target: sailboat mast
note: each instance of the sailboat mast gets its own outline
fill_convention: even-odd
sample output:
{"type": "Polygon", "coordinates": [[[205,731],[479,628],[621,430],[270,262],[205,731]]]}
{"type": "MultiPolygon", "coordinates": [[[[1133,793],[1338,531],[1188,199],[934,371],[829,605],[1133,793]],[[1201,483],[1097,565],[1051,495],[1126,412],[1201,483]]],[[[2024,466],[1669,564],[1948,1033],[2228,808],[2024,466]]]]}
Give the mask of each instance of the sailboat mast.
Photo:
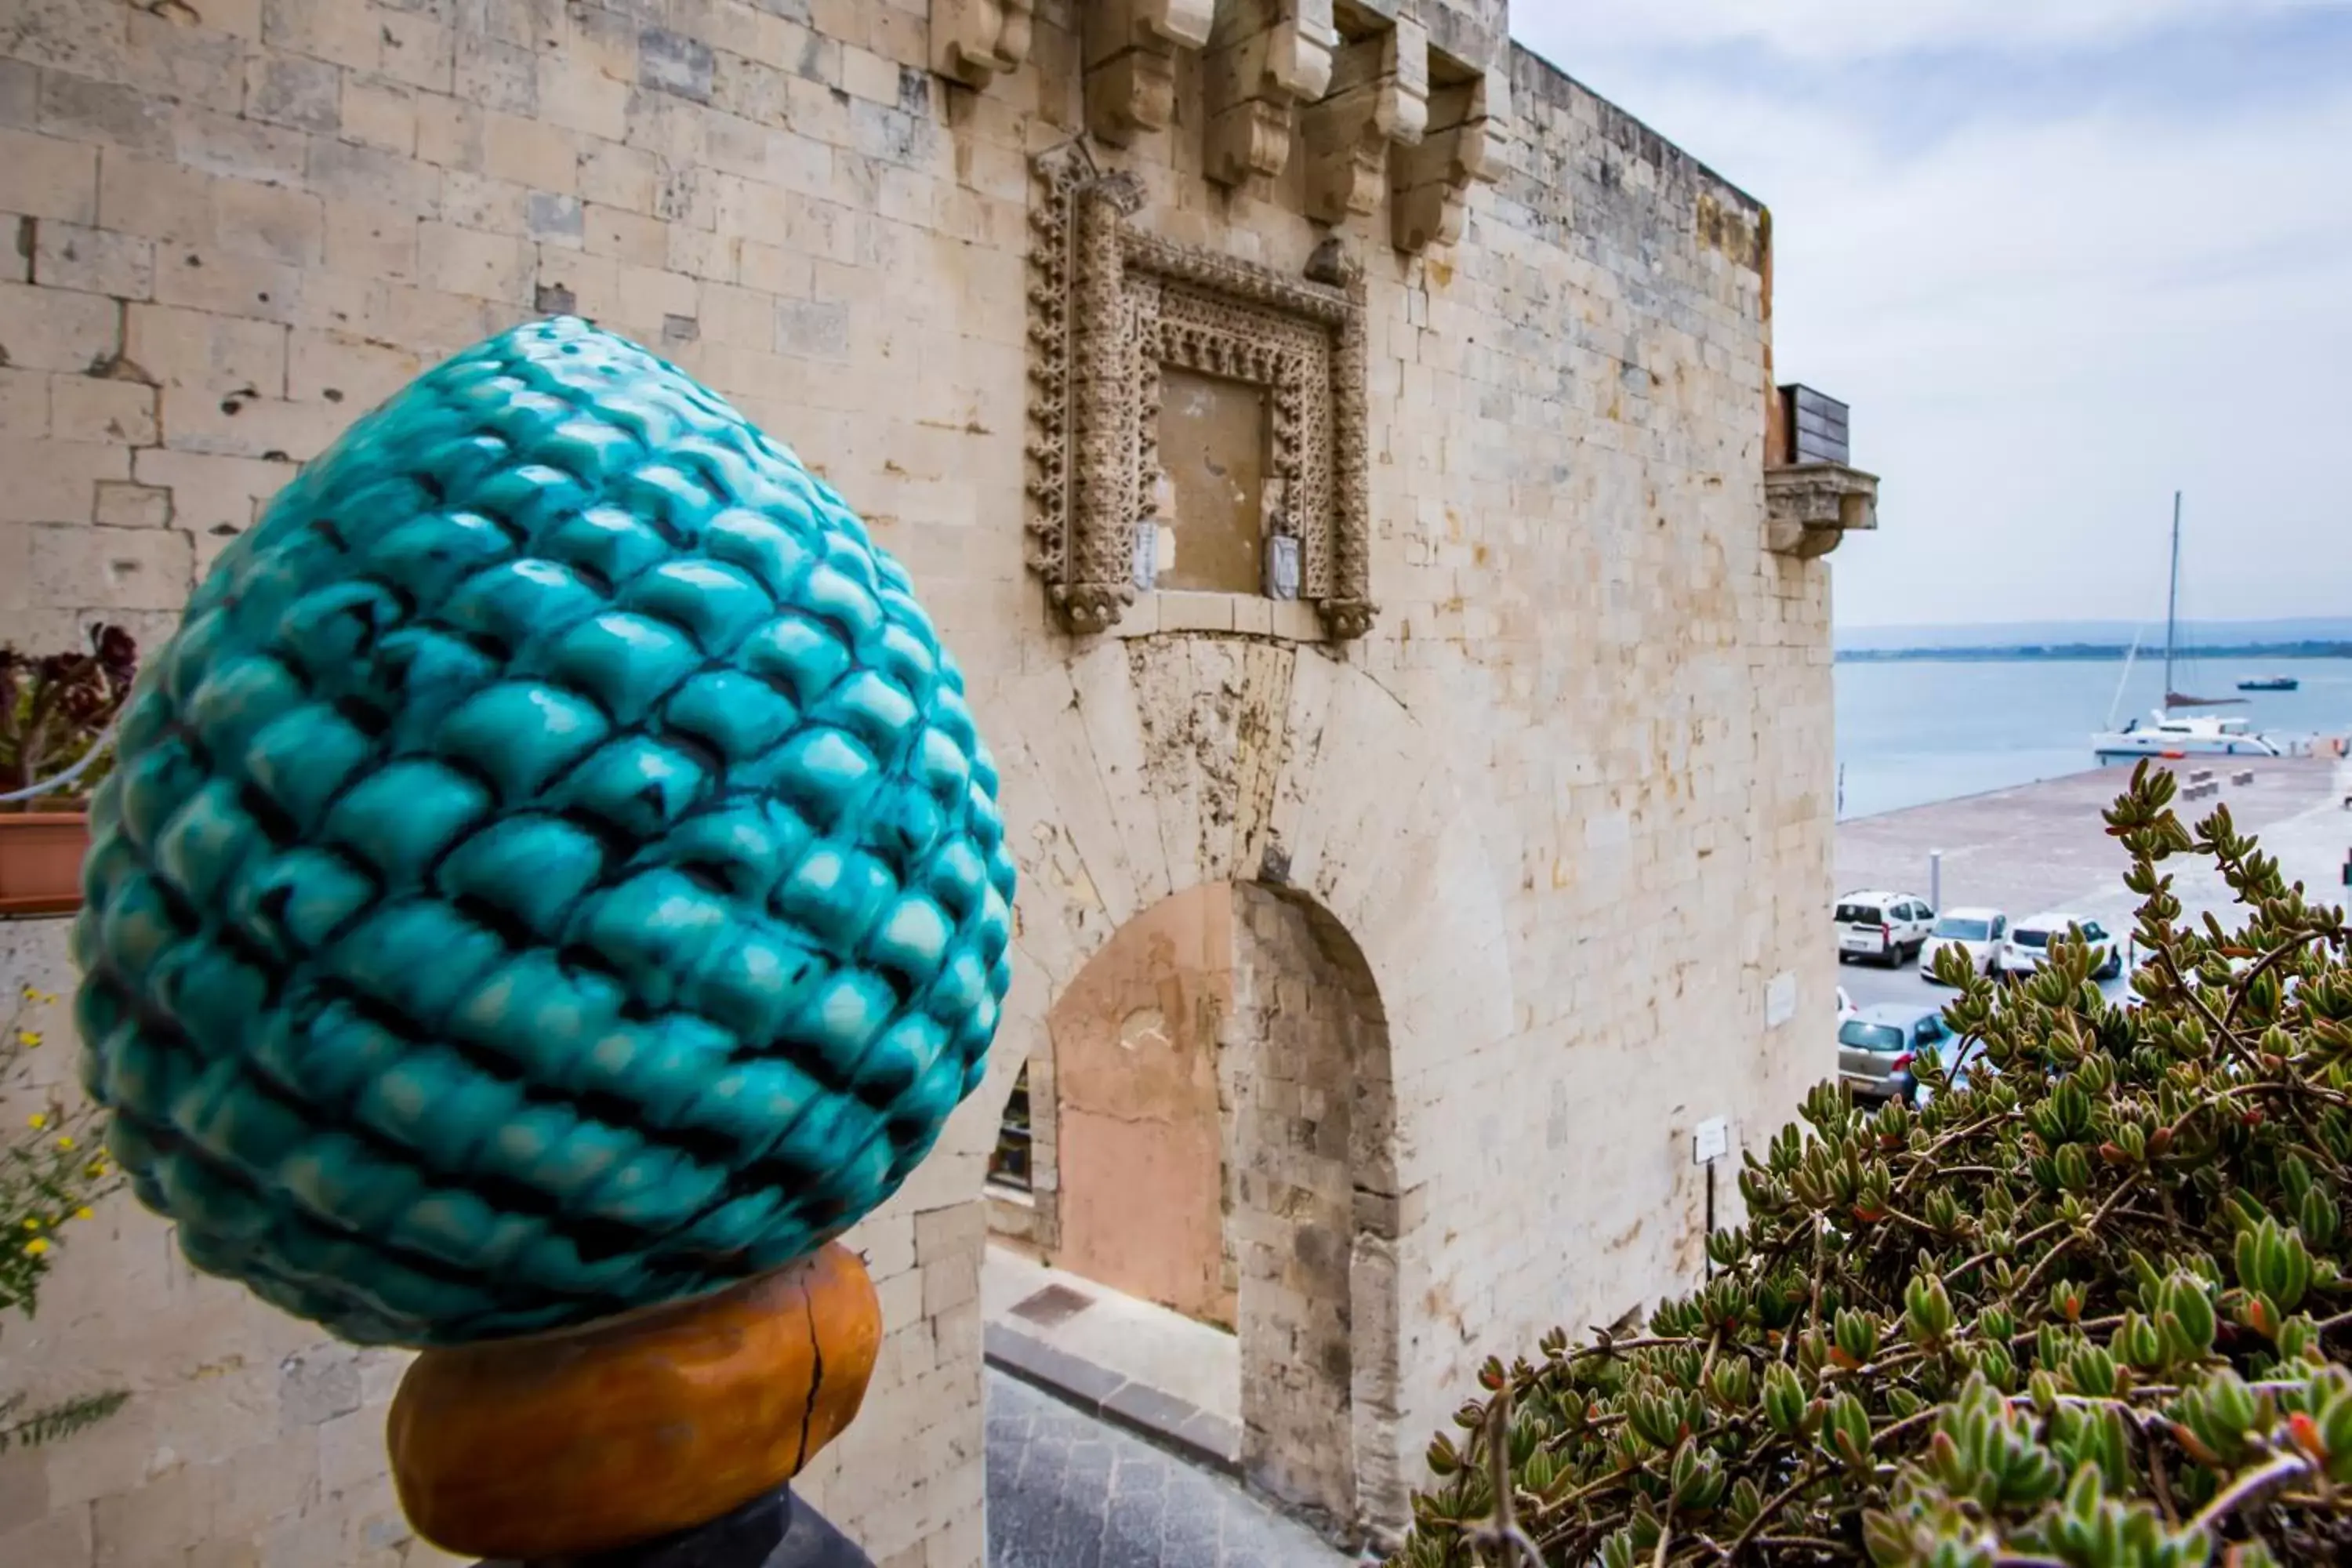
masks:
{"type": "Polygon", "coordinates": [[[2163,706],[2167,712],[2170,709],[2174,689],[2174,669],[2179,563],[2182,494],[2176,489],[2171,540],[2170,570],[2168,603],[2165,679],[2163,706]]]}
{"type": "Polygon", "coordinates": [[[2136,626],[2134,637],[2128,650],[2122,675],[2111,703],[2106,721],[2107,728],[2111,731],[2115,728],[2117,712],[2123,700],[2136,661],[2137,650],[2142,639],[2142,630],[2136,626]]]}

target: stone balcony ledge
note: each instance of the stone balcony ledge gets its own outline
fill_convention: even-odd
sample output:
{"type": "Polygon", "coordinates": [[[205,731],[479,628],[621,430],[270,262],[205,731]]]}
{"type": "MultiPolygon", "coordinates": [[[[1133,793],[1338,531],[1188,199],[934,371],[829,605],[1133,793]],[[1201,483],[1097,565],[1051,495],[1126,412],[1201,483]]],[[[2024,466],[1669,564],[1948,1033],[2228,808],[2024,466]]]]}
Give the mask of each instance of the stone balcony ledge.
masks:
{"type": "Polygon", "coordinates": [[[1819,557],[1835,550],[1848,531],[1876,529],[1878,477],[1839,463],[1819,461],[1768,468],[1765,475],[1768,507],[1768,549],[1802,560],[1819,557]]]}

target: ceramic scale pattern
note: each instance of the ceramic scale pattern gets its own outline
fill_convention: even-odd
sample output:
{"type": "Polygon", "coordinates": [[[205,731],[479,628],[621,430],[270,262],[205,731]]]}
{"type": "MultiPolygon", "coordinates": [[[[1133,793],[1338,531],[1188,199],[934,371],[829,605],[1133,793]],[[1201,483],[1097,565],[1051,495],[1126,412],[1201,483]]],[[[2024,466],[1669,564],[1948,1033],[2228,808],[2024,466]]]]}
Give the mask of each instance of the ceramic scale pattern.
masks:
{"type": "Polygon", "coordinates": [[[997,774],[964,702],[962,679],[898,567],[835,495],[721,400],[636,346],[571,319],[522,325],[430,371],[362,421],[288,487],[205,581],[127,710],[119,767],[97,798],[78,947],[85,1079],[115,1114],[113,1147],[146,1205],[173,1218],[189,1259],[357,1342],[457,1343],[567,1326],[713,1289],[783,1263],[851,1226],[898,1186],[980,1078],[1007,984],[1013,871],[996,805],[997,774]]]}

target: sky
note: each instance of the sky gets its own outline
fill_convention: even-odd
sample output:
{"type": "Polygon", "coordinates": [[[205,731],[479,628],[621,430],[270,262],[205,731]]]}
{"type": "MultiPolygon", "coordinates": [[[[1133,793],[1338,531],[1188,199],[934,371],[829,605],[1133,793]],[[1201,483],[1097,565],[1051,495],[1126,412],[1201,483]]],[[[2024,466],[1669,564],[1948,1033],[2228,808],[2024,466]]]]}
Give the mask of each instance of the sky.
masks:
{"type": "Polygon", "coordinates": [[[1776,246],[1775,370],[1852,404],[1855,465],[1882,475],[1880,532],[1848,537],[1833,558],[1835,616],[1842,626],[2087,618],[2162,623],[2173,490],[2186,491],[2182,616],[2202,620],[2352,614],[2352,0],[1513,0],[1516,38],[1637,116],[1772,208],[1776,246]]]}

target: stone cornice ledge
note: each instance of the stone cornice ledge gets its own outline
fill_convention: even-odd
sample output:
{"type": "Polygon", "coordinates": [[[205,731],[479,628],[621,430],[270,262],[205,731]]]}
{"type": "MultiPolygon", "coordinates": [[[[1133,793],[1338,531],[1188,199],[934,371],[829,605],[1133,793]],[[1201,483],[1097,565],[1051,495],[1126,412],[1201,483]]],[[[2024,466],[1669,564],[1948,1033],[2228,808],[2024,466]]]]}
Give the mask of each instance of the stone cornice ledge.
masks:
{"type": "Polygon", "coordinates": [[[1768,508],[1768,549],[1802,560],[1822,556],[1836,549],[1847,531],[1876,529],[1878,477],[1842,464],[1820,462],[1769,468],[1765,476],[1768,508]]]}

